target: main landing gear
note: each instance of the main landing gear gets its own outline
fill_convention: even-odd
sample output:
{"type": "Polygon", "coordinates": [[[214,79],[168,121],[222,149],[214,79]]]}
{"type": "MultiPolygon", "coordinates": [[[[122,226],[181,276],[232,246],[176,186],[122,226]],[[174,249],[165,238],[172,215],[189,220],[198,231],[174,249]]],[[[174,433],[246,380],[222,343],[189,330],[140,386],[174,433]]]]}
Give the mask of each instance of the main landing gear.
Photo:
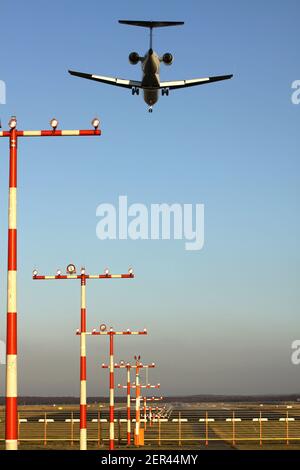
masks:
{"type": "Polygon", "coordinates": [[[139,95],[139,88],[135,87],[133,87],[132,90],[132,95],[139,95]]]}
{"type": "Polygon", "coordinates": [[[165,96],[169,96],[169,88],[163,88],[161,92],[162,94],[163,97],[165,94],[165,96]]]}

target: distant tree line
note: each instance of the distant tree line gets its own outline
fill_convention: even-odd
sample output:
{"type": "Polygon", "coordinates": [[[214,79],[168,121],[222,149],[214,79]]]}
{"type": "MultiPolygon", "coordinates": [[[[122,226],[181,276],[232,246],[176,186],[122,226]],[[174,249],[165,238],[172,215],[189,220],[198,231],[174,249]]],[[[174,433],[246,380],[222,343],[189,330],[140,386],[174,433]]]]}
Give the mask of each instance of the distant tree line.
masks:
{"type": "MultiPolygon", "coordinates": [[[[203,395],[181,396],[167,396],[163,398],[165,402],[176,404],[187,403],[198,403],[203,402],[207,403],[222,402],[232,403],[237,402],[251,402],[280,404],[281,402],[300,401],[300,394],[294,394],[290,395],[259,395],[253,396],[237,395],[233,396],[221,395],[203,395]]],[[[65,404],[65,405],[72,404],[78,404],[80,398],[71,396],[63,397],[56,397],[52,396],[48,397],[43,397],[28,396],[24,397],[19,397],[18,401],[19,405],[42,405],[65,404]]],[[[108,397],[90,397],[86,400],[89,404],[98,403],[108,403],[108,397]]],[[[126,403],[126,396],[123,397],[115,397],[115,401],[119,403],[126,403]]],[[[0,397],[0,405],[5,405],[5,397],[0,397]]]]}

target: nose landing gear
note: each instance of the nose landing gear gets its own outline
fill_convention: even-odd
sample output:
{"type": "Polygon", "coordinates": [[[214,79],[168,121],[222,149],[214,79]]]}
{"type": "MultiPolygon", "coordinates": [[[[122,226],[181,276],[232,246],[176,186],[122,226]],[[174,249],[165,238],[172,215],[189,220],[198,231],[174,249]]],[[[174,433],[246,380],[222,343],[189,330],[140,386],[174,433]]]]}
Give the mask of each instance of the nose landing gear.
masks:
{"type": "Polygon", "coordinates": [[[152,113],[153,112],[153,108],[151,105],[148,110],[149,113],[152,113]]]}

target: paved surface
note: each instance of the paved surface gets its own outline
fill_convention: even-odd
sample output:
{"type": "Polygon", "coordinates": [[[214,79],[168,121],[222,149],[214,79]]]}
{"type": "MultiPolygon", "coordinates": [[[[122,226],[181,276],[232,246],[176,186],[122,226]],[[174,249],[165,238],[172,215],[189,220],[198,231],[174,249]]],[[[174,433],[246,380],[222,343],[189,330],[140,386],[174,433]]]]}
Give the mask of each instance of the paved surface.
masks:
{"type": "MultiPolygon", "coordinates": [[[[261,412],[262,419],[269,419],[263,425],[264,445],[272,445],[276,447],[286,445],[286,436],[287,424],[285,420],[287,416],[293,420],[289,425],[289,434],[290,444],[300,448],[300,407],[295,406],[291,408],[283,405],[279,408],[275,406],[224,405],[218,404],[198,405],[192,404],[181,405],[167,404],[162,416],[168,421],[153,424],[151,428],[148,421],[145,436],[145,449],[166,449],[233,450],[233,421],[225,421],[234,418],[242,421],[236,423],[236,437],[239,441],[238,445],[249,445],[259,448],[259,441],[260,423],[251,420],[258,420],[261,412]],[[213,421],[208,423],[208,429],[205,422],[206,412],[213,421]],[[208,433],[209,442],[208,446],[204,445],[208,433]],[[179,418],[185,421],[178,422],[179,418]]],[[[77,448],[79,435],[79,416],[78,407],[62,406],[62,410],[52,407],[41,410],[37,407],[33,408],[28,407],[20,409],[20,437],[22,445],[34,448],[43,446],[45,431],[47,435],[47,448],[77,448]],[[76,422],[70,424],[71,415],[76,422]],[[47,426],[44,422],[46,412],[47,426]]],[[[100,409],[101,420],[107,420],[99,425],[97,408],[92,405],[88,412],[88,429],[89,447],[94,448],[99,448],[99,435],[107,448],[109,427],[109,417],[108,410],[106,405],[100,409]]],[[[126,445],[126,419],[127,411],[125,405],[117,404],[114,417],[123,421],[115,424],[116,447],[120,442],[123,449],[126,445]]],[[[4,439],[4,413],[0,412],[0,439],[4,439]]],[[[134,404],[132,404],[131,419],[135,418],[134,404]]],[[[132,431],[136,424],[132,423],[132,431]]],[[[145,427],[143,421],[140,426],[145,427]]],[[[143,418],[143,409],[140,416],[143,418]]]]}
{"type": "MultiPolygon", "coordinates": [[[[196,409],[176,408],[162,414],[161,417],[171,420],[180,418],[189,420],[187,421],[193,423],[199,423],[199,419],[206,419],[206,412],[208,412],[208,418],[212,419],[216,422],[222,422],[233,418],[233,410],[228,408],[219,410],[209,409],[196,409]]],[[[260,417],[260,410],[237,410],[234,415],[234,419],[243,421],[246,420],[251,421],[260,417]]],[[[262,410],[261,415],[262,419],[268,419],[268,421],[279,421],[279,419],[286,419],[286,410],[281,409],[277,411],[269,410],[262,410]]],[[[47,419],[53,419],[59,422],[63,422],[67,419],[71,419],[71,411],[51,411],[47,412],[47,419]]],[[[21,417],[27,418],[28,422],[34,422],[40,419],[44,419],[45,413],[38,413],[36,412],[30,416],[30,412],[21,413],[21,417]]],[[[288,414],[289,420],[300,421],[300,410],[289,410],[288,414]]],[[[115,410],[115,419],[127,419],[127,412],[125,408],[115,410]]],[[[98,411],[87,411],[87,416],[88,422],[98,418],[98,411]]],[[[109,414],[108,410],[104,409],[100,411],[100,418],[108,420],[109,418],[109,414]]],[[[73,419],[80,419],[79,411],[73,411],[73,419]]],[[[131,418],[135,420],[135,410],[132,406],[131,413],[131,418]]],[[[143,408],[141,408],[141,418],[143,418],[143,408]]]]}

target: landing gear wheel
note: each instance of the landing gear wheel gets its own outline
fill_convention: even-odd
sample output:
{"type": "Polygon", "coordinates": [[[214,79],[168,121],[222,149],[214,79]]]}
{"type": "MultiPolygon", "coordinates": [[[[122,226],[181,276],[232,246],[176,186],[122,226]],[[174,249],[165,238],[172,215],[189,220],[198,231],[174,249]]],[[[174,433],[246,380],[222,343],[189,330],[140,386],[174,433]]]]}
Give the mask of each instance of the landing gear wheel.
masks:
{"type": "Polygon", "coordinates": [[[135,87],[133,87],[132,90],[132,95],[139,95],[139,88],[135,87]]]}
{"type": "Polygon", "coordinates": [[[162,96],[169,96],[169,89],[167,88],[163,88],[162,91],[162,96]]]}
{"type": "Polygon", "coordinates": [[[152,113],[153,111],[153,109],[151,105],[148,110],[149,113],[152,113]]]}

